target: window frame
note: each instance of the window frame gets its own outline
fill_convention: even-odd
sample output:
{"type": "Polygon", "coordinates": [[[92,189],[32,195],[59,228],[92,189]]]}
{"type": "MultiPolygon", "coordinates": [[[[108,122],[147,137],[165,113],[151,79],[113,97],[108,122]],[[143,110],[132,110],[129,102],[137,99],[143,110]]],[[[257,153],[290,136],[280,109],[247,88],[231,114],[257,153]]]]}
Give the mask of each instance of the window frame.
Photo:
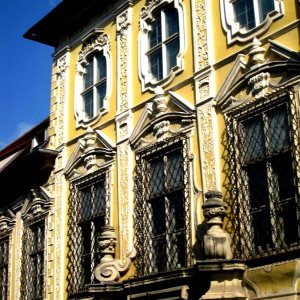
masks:
{"type": "Polygon", "coordinates": [[[102,52],[103,51],[98,51],[90,55],[87,65],[85,67],[85,72],[83,76],[83,90],[81,94],[83,102],[84,112],[86,120],[91,120],[97,116],[98,112],[102,110],[104,106],[104,99],[106,95],[102,98],[102,96],[98,97],[98,88],[104,84],[105,84],[105,91],[107,84],[107,66],[106,59],[102,52]],[[92,105],[93,107],[91,115],[87,112],[86,107],[85,96],[91,93],[92,95],[92,105]],[[100,76],[101,71],[99,71],[99,60],[97,59],[99,54],[105,59],[105,76],[103,77],[100,76]],[[92,65],[92,81],[90,85],[86,87],[86,83],[85,76],[87,75],[88,65],[92,65]],[[98,79],[99,76],[99,81],[98,79]]]}
{"type": "Polygon", "coordinates": [[[239,0],[220,0],[221,16],[222,26],[226,33],[228,46],[237,42],[246,42],[250,41],[255,37],[259,36],[266,32],[274,21],[283,16],[284,12],[284,5],[283,1],[279,0],[274,0],[274,10],[268,13],[267,17],[263,20],[259,20],[259,9],[257,3],[258,0],[252,0],[254,4],[254,13],[256,22],[256,26],[248,30],[244,27],[242,27],[236,19],[234,9],[234,2],[239,0]]]}
{"type": "Polygon", "coordinates": [[[137,253],[136,266],[138,276],[142,276],[169,271],[189,266],[191,264],[190,237],[190,213],[189,166],[187,156],[187,141],[185,137],[176,137],[140,150],[136,154],[136,163],[137,161],[135,180],[136,194],[135,217],[136,223],[135,227],[136,235],[136,245],[137,253]],[[170,189],[167,185],[168,178],[165,176],[169,174],[166,172],[167,162],[171,155],[177,151],[181,151],[182,156],[181,159],[182,177],[181,188],[177,185],[170,189]],[[162,176],[164,177],[163,191],[155,193],[151,193],[151,185],[149,173],[150,173],[151,160],[160,160],[161,158],[163,162],[163,172],[162,176]],[[169,208],[173,206],[173,213],[176,214],[176,205],[178,214],[178,207],[182,204],[184,208],[182,212],[182,227],[177,228],[176,224],[171,224],[170,212],[169,208]],[[158,226],[157,220],[161,220],[162,218],[155,219],[154,216],[157,217],[158,213],[153,213],[153,204],[161,206],[164,211],[164,224],[158,226]],[[175,247],[171,245],[171,240],[180,242],[180,235],[184,240],[184,244],[173,253],[173,258],[171,262],[169,258],[168,253],[171,248],[174,251],[175,247]],[[153,251],[155,241],[161,241],[165,242],[165,251],[164,255],[157,256],[157,251],[153,251]],[[178,260],[183,259],[184,263],[174,265],[176,256],[178,260]],[[162,233],[154,234],[158,227],[164,228],[162,233]],[[184,258],[178,258],[182,253],[184,258]],[[147,184],[148,189],[144,189],[147,184]],[[163,268],[160,267],[164,264],[163,268]]]}
{"type": "Polygon", "coordinates": [[[82,41],[83,43],[82,48],[79,53],[76,67],[75,84],[75,95],[74,99],[75,105],[75,110],[76,128],[87,128],[99,121],[102,116],[108,112],[109,108],[109,99],[111,95],[112,87],[112,76],[111,61],[109,37],[101,30],[95,29],[84,37],[82,41]],[[85,83],[84,79],[90,60],[93,60],[93,66],[95,63],[96,55],[101,53],[105,59],[106,65],[106,77],[101,80],[97,81],[96,76],[97,72],[97,68],[93,67],[93,85],[88,88],[83,87],[85,83]],[[92,98],[93,108],[92,116],[90,118],[85,110],[84,94],[85,95],[92,91],[93,96],[92,98]],[[106,81],[106,93],[102,100],[102,106],[98,108],[97,105],[97,88],[102,84],[106,81]]]}
{"type": "Polygon", "coordinates": [[[104,168],[87,175],[71,180],[71,187],[69,211],[68,213],[70,219],[69,224],[68,237],[69,235],[68,252],[69,257],[68,268],[69,272],[74,275],[68,277],[68,286],[67,290],[69,295],[86,291],[86,285],[96,282],[96,281],[93,271],[100,259],[100,253],[97,261],[96,257],[92,263],[92,258],[98,253],[92,250],[97,250],[97,234],[96,229],[99,230],[98,234],[100,234],[100,228],[96,228],[95,222],[101,217],[103,218],[104,225],[110,225],[110,198],[111,192],[109,187],[110,173],[109,167],[104,167],[104,168]],[[104,199],[105,203],[101,203],[104,205],[104,215],[94,216],[95,203],[92,200],[96,200],[95,193],[95,185],[103,181],[104,187],[104,199]],[[86,188],[91,188],[91,216],[86,218],[82,217],[80,209],[82,204],[80,201],[82,191],[86,188]],[[89,236],[90,240],[90,252],[88,253],[83,245],[84,241],[84,230],[89,226],[92,228],[89,236]],[[91,263],[90,270],[83,269],[84,259],[89,259],[90,256],[91,263]],[[86,275],[90,275],[90,280],[84,280],[86,275]]]}
{"type": "Polygon", "coordinates": [[[46,216],[31,221],[27,221],[24,223],[24,227],[22,239],[22,266],[21,289],[22,295],[26,298],[29,294],[32,300],[40,300],[44,299],[46,290],[46,258],[47,238],[46,240],[47,227],[46,216]],[[43,245],[42,249],[35,249],[34,238],[35,233],[32,228],[36,228],[40,229],[41,226],[43,229],[43,245]],[[39,284],[34,284],[33,279],[36,278],[42,278],[39,284]],[[38,261],[42,261],[42,264],[40,265],[42,269],[42,273],[39,272],[38,267],[38,261]],[[41,295],[35,293],[39,290],[41,293],[41,295]],[[32,271],[36,269],[36,272],[32,271]]]}
{"type": "MultiPolygon", "coordinates": [[[[0,257],[0,280],[1,278],[0,285],[0,291],[1,299],[5,300],[8,299],[9,295],[9,275],[10,255],[10,245],[11,241],[10,240],[10,236],[4,236],[0,238],[0,250],[1,248],[2,249],[2,245],[6,245],[6,247],[7,255],[4,257],[0,257]]],[[[2,254],[2,250],[0,252],[2,254]]]]}
{"type": "MultiPolygon", "coordinates": [[[[185,36],[185,15],[182,0],[165,0],[161,1],[154,1],[148,6],[143,7],[141,12],[139,38],[138,36],[139,44],[139,75],[142,85],[142,91],[146,91],[148,90],[153,91],[158,86],[163,87],[171,83],[174,78],[184,70],[184,54],[186,45],[185,36]],[[162,78],[156,80],[151,71],[149,55],[158,49],[158,45],[150,49],[149,41],[149,37],[156,14],[160,14],[164,18],[164,7],[169,5],[178,11],[178,33],[171,36],[161,41],[163,73],[162,78]],[[171,68],[168,73],[166,46],[167,44],[178,39],[179,46],[178,53],[176,57],[176,65],[171,68]]],[[[165,36],[165,22],[162,20],[162,31],[165,36]]]]}
{"type": "Polygon", "coordinates": [[[295,145],[299,144],[299,137],[293,124],[295,119],[299,113],[296,103],[296,100],[291,98],[289,94],[283,92],[282,94],[276,93],[269,95],[268,99],[260,99],[249,104],[240,107],[235,110],[228,112],[225,116],[227,127],[229,157],[231,165],[230,168],[232,189],[231,192],[233,199],[232,209],[234,216],[238,221],[234,222],[233,247],[237,257],[254,261],[258,259],[266,259],[270,256],[287,253],[300,248],[300,228],[298,228],[298,234],[294,233],[296,242],[288,244],[287,240],[291,240],[291,236],[286,236],[287,220],[278,223],[280,210],[283,210],[283,205],[295,205],[296,210],[293,221],[299,223],[300,217],[300,202],[299,187],[296,182],[299,175],[299,168],[296,164],[296,156],[300,154],[295,145]],[[239,133],[240,123],[256,118],[261,116],[263,124],[263,133],[258,134],[264,136],[263,145],[265,152],[263,156],[257,157],[253,157],[247,161],[243,157],[244,153],[241,149],[242,139],[239,133]],[[287,131],[290,140],[289,148],[283,146],[277,153],[273,148],[273,153],[268,150],[271,144],[270,134],[268,126],[270,115],[283,106],[286,110],[287,131]],[[247,168],[256,165],[265,163],[265,176],[267,196],[267,202],[253,208],[253,197],[251,201],[250,175],[248,173],[247,168]],[[283,176],[276,168],[276,162],[274,158],[286,155],[290,155],[289,161],[289,168],[292,173],[293,195],[287,199],[281,199],[279,183],[275,181],[279,176],[283,176]],[[259,213],[264,211],[270,218],[266,221],[266,216],[260,220],[268,222],[269,226],[271,245],[264,249],[257,244],[255,232],[261,228],[254,230],[253,225],[255,213],[259,213]],[[238,147],[233,147],[233,145],[238,145],[238,147]]]}

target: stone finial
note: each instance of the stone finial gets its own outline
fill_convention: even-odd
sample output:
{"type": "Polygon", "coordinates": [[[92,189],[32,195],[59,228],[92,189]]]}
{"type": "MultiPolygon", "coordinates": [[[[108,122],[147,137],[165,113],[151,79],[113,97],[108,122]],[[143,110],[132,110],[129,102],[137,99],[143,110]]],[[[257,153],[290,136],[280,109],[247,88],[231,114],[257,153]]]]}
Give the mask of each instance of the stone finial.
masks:
{"type": "Polygon", "coordinates": [[[254,66],[262,64],[265,61],[264,56],[264,55],[266,51],[262,46],[261,48],[261,42],[256,38],[254,38],[253,41],[252,46],[249,51],[250,63],[254,66]]]}
{"type": "Polygon", "coordinates": [[[156,114],[161,114],[167,111],[167,98],[163,90],[159,85],[154,91],[156,95],[153,101],[154,105],[154,110],[158,113],[156,114]]]}
{"type": "Polygon", "coordinates": [[[206,220],[207,228],[207,232],[204,238],[204,251],[206,258],[211,259],[232,259],[233,257],[230,245],[231,240],[228,233],[222,229],[223,221],[226,211],[227,205],[222,200],[222,194],[217,191],[210,191],[205,194],[206,200],[202,207],[206,220]]]}
{"type": "Polygon", "coordinates": [[[115,248],[117,244],[117,238],[115,232],[114,226],[105,226],[101,228],[101,233],[98,241],[99,243],[100,253],[101,257],[100,262],[96,267],[94,271],[95,277],[98,281],[103,282],[114,282],[118,281],[121,276],[121,274],[126,273],[129,269],[136,254],[134,249],[131,254],[130,253],[127,257],[125,261],[117,260],[115,258],[115,248]]]}

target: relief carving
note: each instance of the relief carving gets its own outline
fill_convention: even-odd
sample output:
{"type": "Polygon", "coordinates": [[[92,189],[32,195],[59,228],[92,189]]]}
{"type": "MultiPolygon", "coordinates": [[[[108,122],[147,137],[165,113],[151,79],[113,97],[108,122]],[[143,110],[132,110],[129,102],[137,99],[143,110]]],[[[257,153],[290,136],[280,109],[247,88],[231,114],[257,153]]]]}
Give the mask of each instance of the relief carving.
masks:
{"type": "Polygon", "coordinates": [[[119,109],[121,113],[128,109],[128,73],[127,75],[128,69],[128,29],[130,25],[129,14],[129,10],[127,10],[117,17],[117,29],[119,48],[118,54],[119,56],[119,66],[120,70],[119,83],[119,109]]]}
{"type": "Polygon", "coordinates": [[[129,269],[136,254],[135,250],[127,256],[124,261],[115,259],[115,248],[117,244],[117,238],[115,232],[114,226],[105,226],[101,228],[101,233],[99,239],[99,243],[100,253],[101,257],[100,262],[96,267],[94,271],[95,277],[98,281],[103,282],[116,282],[120,279],[121,275],[125,274],[129,269]]]}
{"type": "Polygon", "coordinates": [[[198,58],[197,56],[198,64],[198,69],[202,69],[208,65],[208,52],[207,39],[207,35],[206,12],[205,1],[203,0],[197,0],[195,4],[196,8],[196,16],[197,36],[198,58]]]}
{"type": "Polygon", "coordinates": [[[87,63],[87,59],[86,61],[88,55],[97,49],[97,47],[103,47],[109,43],[109,40],[108,35],[99,33],[95,35],[90,38],[84,43],[83,47],[80,51],[78,56],[77,69],[78,71],[82,69],[82,64],[86,64],[87,63]]]}

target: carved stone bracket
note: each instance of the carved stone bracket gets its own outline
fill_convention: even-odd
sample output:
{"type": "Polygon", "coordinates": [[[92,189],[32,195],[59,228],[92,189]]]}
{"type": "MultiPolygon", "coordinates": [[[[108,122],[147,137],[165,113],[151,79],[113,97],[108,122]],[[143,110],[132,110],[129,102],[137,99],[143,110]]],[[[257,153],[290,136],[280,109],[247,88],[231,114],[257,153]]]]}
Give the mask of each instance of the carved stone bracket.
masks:
{"type": "Polygon", "coordinates": [[[96,267],[94,271],[95,277],[98,281],[103,282],[116,282],[120,279],[121,275],[126,273],[129,269],[136,254],[135,249],[126,257],[125,261],[115,259],[115,249],[117,242],[117,236],[116,238],[115,230],[113,226],[105,226],[101,228],[101,233],[99,239],[99,245],[101,257],[100,262],[96,267]]]}
{"type": "Polygon", "coordinates": [[[228,233],[222,229],[223,221],[226,211],[227,204],[222,201],[222,194],[217,191],[210,191],[205,194],[205,196],[207,199],[202,206],[208,229],[206,234],[204,237],[204,251],[206,258],[213,259],[232,259],[233,257],[230,245],[231,240],[228,233]]]}

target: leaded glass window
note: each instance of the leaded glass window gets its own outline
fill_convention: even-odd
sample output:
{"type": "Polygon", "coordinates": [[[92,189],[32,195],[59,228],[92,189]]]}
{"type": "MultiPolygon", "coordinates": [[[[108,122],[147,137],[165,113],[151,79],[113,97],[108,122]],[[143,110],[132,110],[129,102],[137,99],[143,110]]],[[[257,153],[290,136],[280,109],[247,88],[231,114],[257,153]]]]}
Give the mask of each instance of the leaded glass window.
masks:
{"type": "Polygon", "coordinates": [[[3,238],[5,239],[0,239],[0,299],[4,300],[8,299],[8,275],[9,255],[9,239],[7,238],[3,238]]]}
{"type": "Polygon", "coordinates": [[[137,263],[137,270],[139,275],[144,275],[166,271],[184,267],[190,264],[189,231],[189,200],[188,169],[186,147],[185,140],[169,140],[165,146],[157,145],[141,153],[137,154],[136,181],[136,197],[135,208],[136,232],[137,240],[136,245],[138,254],[137,263]]]}
{"type": "Polygon", "coordinates": [[[24,228],[23,237],[23,247],[22,269],[21,288],[21,299],[32,300],[37,300],[44,299],[45,271],[45,220],[43,220],[36,222],[32,224],[26,224],[24,228]]]}
{"type": "Polygon", "coordinates": [[[283,253],[299,247],[299,181],[297,167],[297,160],[299,156],[299,139],[298,135],[299,123],[293,101],[283,101],[282,99],[265,106],[251,109],[229,119],[229,146],[231,177],[233,186],[232,193],[235,199],[233,210],[236,219],[233,224],[236,231],[233,238],[236,255],[245,258],[256,258],[278,253],[283,253]]]}
{"type": "Polygon", "coordinates": [[[100,261],[100,254],[97,242],[101,227],[108,224],[109,207],[108,202],[108,198],[107,175],[105,171],[92,174],[72,184],[69,211],[69,259],[68,268],[69,272],[68,279],[69,283],[68,290],[70,294],[84,291],[86,285],[95,282],[93,271],[96,266],[100,261]]]}

